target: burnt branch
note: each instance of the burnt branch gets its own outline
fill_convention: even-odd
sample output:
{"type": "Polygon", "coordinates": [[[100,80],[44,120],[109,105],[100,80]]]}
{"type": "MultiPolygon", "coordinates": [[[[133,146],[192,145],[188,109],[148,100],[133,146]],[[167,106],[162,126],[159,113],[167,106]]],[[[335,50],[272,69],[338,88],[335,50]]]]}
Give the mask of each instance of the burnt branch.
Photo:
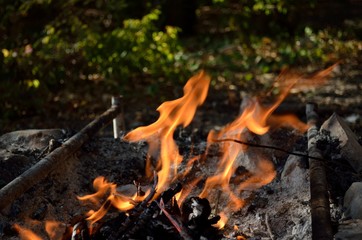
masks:
{"type": "Polygon", "coordinates": [[[87,141],[101,129],[111,122],[121,111],[121,107],[118,105],[114,105],[90,123],[79,132],[73,136],[71,138],[42,159],[29,169],[13,180],[0,190],[0,210],[4,209],[8,205],[20,196],[30,188],[48,176],[53,171],[69,159],[69,156],[79,150],[83,144],[87,141]]]}
{"type": "Polygon", "coordinates": [[[162,197],[159,204],[156,200],[156,202],[159,207],[168,219],[177,230],[182,238],[185,240],[192,240],[192,238],[188,233],[184,226],[183,225],[181,221],[181,223],[179,222],[171,216],[165,208],[164,203],[162,197]]]}
{"type": "MultiPolygon", "coordinates": [[[[181,191],[182,187],[181,184],[176,184],[175,188],[171,188],[165,191],[158,197],[154,200],[147,206],[143,206],[147,204],[146,199],[139,204],[133,211],[131,211],[129,215],[125,221],[115,234],[108,239],[129,239],[143,229],[146,228],[146,224],[150,221],[159,208],[157,203],[162,199],[164,203],[169,202],[174,196],[176,194],[181,191]]],[[[153,191],[148,195],[154,195],[155,191],[153,191]]],[[[153,198],[147,196],[150,201],[153,198]]],[[[155,182],[154,187],[157,185],[156,181],[155,182]]],[[[155,176],[155,181],[157,178],[155,176]]],[[[152,188],[156,189],[155,187],[152,188]]]]}
{"type": "Polygon", "coordinates": [[[327,188],[327,181],[325,167],[325,161],[316,161],[316,159],[323,159],[321,151],[317,147],[317,138],[319,131],[317,126],[318,120],[318,115],[316,111],[316,107],[313,103],[306,104],[306,113],[309,127],[308,132],[308,148],[310,175],[311,208],[312,224],[312,239],[314,240],[333,239],[333,234],[331,222],[329,199],[327,188]]]}

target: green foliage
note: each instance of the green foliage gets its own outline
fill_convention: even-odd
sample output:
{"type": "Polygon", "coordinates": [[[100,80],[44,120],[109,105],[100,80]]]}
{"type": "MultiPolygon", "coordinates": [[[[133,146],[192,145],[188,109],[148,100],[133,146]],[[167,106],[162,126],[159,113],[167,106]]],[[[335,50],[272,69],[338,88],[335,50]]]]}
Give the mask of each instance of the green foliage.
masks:
{"type": "Polygon", "coordinates": [[[100,78],[114,79],[125,79],[135,73],[141,73],[158,77],[170,77],[180,69],[175,68],[177,55],[179,55],[182,49],[177,40],[178,29],[167,25],[165,31],[159,31],[155,25],[160,13],[157,9],[141,19],[129,19],[124,21],[124,27],[115,29],[102,35],[88,34],[88,38],[79,44],[83,46],[85,59],[88,63],[88,66],[93,69],[94,74],[101,74],[100,78]]]}
{"type": "Polygon", "coordinates": [[[277,35],[281,37],[287,38],[291,37],[295,34],[301,33],[306,23],[304,20],[307,16],[311,16],[315,8],[317,1],[315,0],[300,1],[282,0],[212,0],[212,5],[219,8],[225,13],[219,21],[224,23],[224,27],[233,32],[242,32],[246,34],[263,35],[273,36],[277,35]]]}
{"type": "Polygon", "coordinates": [[[357,59],[361,51],[361,42],[357,40],[352,36],[345,33],[340,30],[326,29],[315,31],[307,27],[302,35],[287,39],[273,38],[254,35],[250,35],[251,40],[246,42],[241,38],[234,38],[233,40],[219,39],[205,43],[207,50],[196,57],[203,60],[200,64],[216,77],[221,76],[229,80],[230,84],[239,84],[246,81],[254,80],[256,76],[261,74],[278,73],[281,69],[288,68],[292,68],[311,65],[321,68],[344,59],[353,58],[357,59]]]}
{"type": "MultiPolygon", "coordinates": [[[[73,101],[75,95],[86,96],[90,99],[100,99],[102,93],[132,95],[138,94],[164,97],[160,92],[164,86],[180,86],[192,73],[204,68],[214,76],[212,84],[223,84],[228,81],[250,82],[259,74],[277,72],[286,66],[298,66],[312,64],[322,65],[348,57],[355,57],[359,52],[355,49],[361,49],[361,42],[355,39],[353,26],[357,29],[357,25],[350,24],[348,28],[336,29],[315,27],[305,20],[305,16],[316,10],[317,1],[313,0],[302,1],[280,0],[207,0],[199,1],[199,32],[189,39],[179,38],[180,28],[164,25],[168,17],[183,14],[179,9],[167,9],[172,5],[163,0],[159,1],[95,0],[67,0],[63,1],[45,0],[15,0],[2,3],[0,10],[0,70],[1,116],[5,119],[12,119],[40,112],[52,103],[61,101],[65,103],[73,101]],[[204,5],[209,5],[206,12],[201,11],[204,5]]],[[[188,9],[187,0],[177,0],[178,7],[188,9]]]]}
{"type": "Polygon", "coordinates": [[[207,26],[212,26],[213,35],[206,35],[203,41],[204,45],[198,47],[206,51],[197,56],[204,60],[199,64],[212,72],[215,78],[228,79],[237,83],[253,80],[260,74],[276,73],[286,67],[290,68],[311,65],[322,67],[346,58],[357,58],[361,48],[361,43],[356,37],[359,31],[352,21],[348,26],[343,23],[332,28],[324,25],[319,20],[327,20],[329,26],[335,15],[328,16],[328,10],[323,17],[318,14],[318,20],[311,15],[320,13],[328,5],[312,0],[299,2],[284,0],[213,0],[205,14],[211,13],[210,18],[203,16],[209,21],[207,26]],[[213,20],[216,11],[223,12],[222,17],[213,20]],[[356,27],[354,31],[351,26],[356,27]]]}
{"type": "Polygon", "coordinates": [[[1,111],[1,115],[17,116],[41,111],[42,105],[60,91],[75,91],[87,91],[87,87],[94,88],[100,84],[106,88],[109,93],[125,93],[125,89],[132,89],[134,85],[142,84],[141,79],[146,76],[151,76],[155,79],[161,78],[176,81],[181,78],[175,78],[176,74],[184,74],[187,70],[177,65],[182,55],[182,48],[178,40],[178,28],[168,26],[164,29],[160,29],[158,20],[161,13],[158,9],[150,11],[150,7],[140,2],[118,1],[114,0],[106,1],[91,1],[69,0],[61,2],[46,0],[19,1],[6,5],[6,13],[1,20],[0,30],[3,34],[1,41],[1,54],[2,65],[0,72],[3,80],[0,84],[0,91],[6,93],[1,96],[5,106],[1,111]],[[13,97],[17,95],[31,96],[38,99],[29,105],[13,97]],[[38,22],[26,23],[29,19],[34,22],[37,14],[40,18],[38,22]],[[12,20],[14,29],[7,27],[12,20]],[[55,16],[47,15],[46,11],[51,11],[55,16]],[[141,18],[130,18],[140,16],[141,18]]]}

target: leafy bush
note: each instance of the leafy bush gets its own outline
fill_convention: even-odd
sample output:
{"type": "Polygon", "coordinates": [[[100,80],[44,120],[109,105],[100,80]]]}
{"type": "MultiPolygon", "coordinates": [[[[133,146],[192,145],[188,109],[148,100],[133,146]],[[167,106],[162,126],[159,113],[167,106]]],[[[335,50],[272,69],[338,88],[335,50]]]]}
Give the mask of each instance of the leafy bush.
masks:
{"type": "Polygon", "coordinates": [[[41,111],[43,104],[51,99],[58,92],[67,89],[71,92],[89,86],[96,84],[101,84],[113,92],[122,93],[126,86],[131,89],[133,85],[138,84],[135,80],[143,76],[150,76],[154,79],[163,78],[171,81],[180,79],[174,76],[185,70],[177,65],[182,55],[182,48],[178,41],[178,28],[167,26],[164,30],[159,28],[158,20],[161,12],[157,9],[149,11],[152,6],[144,6],[142,1],[129,2],[112,0],[108,1],[88,1],[68,0],[61,3],[49,0],[39,1],[19,1],[5,6],[6,13],[1,20],[0,33],[3,33],[0,59],[3,63],[0,69],[2,80],[0,84],[4,106],[1,111],[1,115],[7,118],[25,115],[41,111]],[[33,21],[39,13],[40,21],[27,24],[27,20],[33,21]],[[24,97],[31,98],[27,103],[23,101],[24,97]],[[55,16],[49,16],[46,11],[52,12],[55,16]],[[18,25],[20,29],[11,29],[18,25]],[[142,18],[129,18],[138,16],[142,18]],[[13,21],[14,25],[8,24],[13,21]]]}
{"type": "Polygon", "coordinates": [[[67,0],[63,1],[45,0],[15,0],[5,4],[0,9],[0,77],[0,100],[3,105],[0,112],[3,119],[12,119],[43,111],[53,101],[61,101],[66,104],[77,96],[86,96],[99,99],[103,91],[109,94],[135,94],[134,88],[141,89],[140,95],[150,94],[159,97],[163,86],[184,85],[178,81],[185,81],[191,73],[206,68],[214,77],[211,84],[221,83],[236,81],[251,81],[258,74],[276,72],[286,66],[314,64],[323,64],[358,55],[361,46],[359,41],[354,40],[352,25],[341,30],[326,28],[314,28],[304,21],[316,8],[317,1],[261,0],[199,0],[199,32],[189,39],[179,38],[180,28],[169,26],[164,27],[167,19],[181,25],[192,25],[194,16],[180,16],[194,10],[195,2],[191,0],[179,0],[171,2],[166,0],[155,1],[99,0],[67,0]],[[206,12],[202,12],[202,7],[207,5],[206,12]],[[69,94],[69,99],[64,99],[65,93],[69,94]]]}

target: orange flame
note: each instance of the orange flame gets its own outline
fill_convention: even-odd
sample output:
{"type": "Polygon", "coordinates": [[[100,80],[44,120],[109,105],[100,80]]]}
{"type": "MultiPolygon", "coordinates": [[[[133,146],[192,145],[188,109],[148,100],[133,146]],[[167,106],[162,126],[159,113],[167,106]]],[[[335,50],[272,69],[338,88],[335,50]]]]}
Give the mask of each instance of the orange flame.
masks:
{"type": "MultiPolygon", "coordinates": [[[[237,139],[243,141],[246,137],[245,133],[248,131],[261,135],[265,134],[269,130],[271,122],[274,125],[287,125],[295,127],[301,131],[305,131],[308,127],[292,115],[276,116],[272,116],[272,114],[285,98],[293,87],[303,80],[304,85],[307,83],[306,78],[300,75],[284,73],[276,80],[279,92],[274,103],[269,106],[262,106],[256,98],[250,100],[243,112],[237,119],[219,131],[220,132],[210,131],[207,142],[211,143],[218,139],[237,139]]],[[[224,194],[228,197],[229,201],[224,214],[229,213],[233,210],[238,210],[244,205],[244,201],[239,196],[240,191],[247,189],[255,189],[271,182],[276,175],[273,164],[268,159],[260,159],[258,155],[255,160],[255,169],[250,169],[253,175],[240,184],[236,189],[232,190],[229,183],[231,178],[239,164],[239,160],[247,155],[247,147],[234,142],[225,142],[221,145],[222,151],[222,155],[216,173],[207,179],[204,188],[198,197],[206,198],[216,186],[221,187],[224,194]]],[[[322,82],[325,78],[332,70],[334,66],[320,72],[309,78],[309,81],[316,82],[322,82]]]]}
{"type": "Polygon", "coordinates": [[[228,218],[227,215],[223,212],[222,212],[218,215],[220,216],[220,220],[215,224],[213,225],[219,229],[223,229],[226,224],[227,220],[228,222],[228,218]]]}
{"type": "Polygon", "coordinates": [[[156,110],[160,112],[160,118],[154,123],[148,126],[140,127],[128,133],[124,138],[125,140],[135,142],[133,141],[146,140],[149,145],[149,154],[154,155],[160,147],[160,152],[158,160],[158,189],[161,191],[169,185],[171,179],[175,177],[177,172],[177,166],[182,162],[182,157],[178,152],[178,148],[173,138],[173,134],[176,129],[176,127],[181,125],[184,127],[188,126],[194,117],[197,107],[201,105],[206,98],[210,81],[210,77],[203,72],[189,79],[184,88],[184,96],[176,100],[165,102],[156,110]],[[172,173],[171,169],[175,170],[172,173]]]}
{"type": "MultiPolygon", "coordinates": [[[[245,131],[249,130],[257,134],[263,134],[267,132],[269,128],[266,121],[276,107],[284,99],[286,95],[285,91],[283,91],[277,100],[275,104],[269,107],[263,107],[256,101],[252,101],[246,108],[240,117],[217,133],[213,131],[210,132],[208,138],[208,142],[212,142],[216,139],[230,138],[239,139],[243,139],[245,131]]],[[[221,186],[223,190],[229,197],[229,201],[228,208],[234,210],[238,210],[244,205],[244,201],[237,196],[230,188],[229,183],[232,175],[234,174],[238,164],[238,159],[246,152],[246,147],[237,143],[231,142],[225,142],[222,146],[222,155],[217,172],[214,176],[209,177],[206,181],[204,189],[199,196],[203,198],[208,197],[210,190],[217,186],[221,186]]],[[[255,186],[269,183],[275,176],[273,165],[269,163],[265,160],[258,162],[259,168],[256,168],[254,175],[248,180],[249,184],[254,183],[255,186]],[[266,172],[268,177],[264,179],[266,172]]]]}
{"type": "Polygon", "coordinates": [[[133,196],[128,196],[121,194],[117,192],[117,185],[113,183],[109,183],[104,177],[100,176],[94,180],[93,185],[97,192],[93,194],[80,197],[76,197],[80,200],[83,201],[89,200],[95,204],[100,204],[100,200],[108,193],[107,199],[97,211],[91,210],[87,214],[89,218],[86,219],[90,221],[91,225],[103,218],[108,211],[111,206],[116,208],[121,211],[126,211],[131,209],[134,207],[134,203],[138,201],[142,201],[147,195],[149,191],[143,196],[137,196],[136,192],[133,196]]]}
{"type": "Polygon", "coordinates": [[[62,239],[63,234],[65,226],[62,226],[63,224],[59,222],[51,220],[47,220],[45,223],[45,229],[50,239],[62,239]]]}
{"type": "MultiPolygon", "coordinates": [[[[205,101],[211,78],[202,72],[188,80],[184,88],[184,96],[178,99],[162,103],[157,110],[160,114],[158,120],[149,126],[142,126],[128,133],[123,139],[132,142],[143,140],[147,141],[149,145],[149,154],[147,159],[146,168],[147,176],[151,171],[151,163],[150,156],[158,158],[157,168],[158,172],[158,183],[156,197],[176,179],[184,177],[189,173],[189,169],[177,177],[177,169],[183,158],[179,153],[178,148],[173,138],[174,132],[178,126],[188,127],[194,116],[197,108],[205,101]]],[[[275,83],[278,88],[279,92],[273,104],[268,106],[262,106],[257,98],[252,99],[237,119],[217,132],[211,131],[208,137],[209,146],[214,140],[233,139],[244,141],[248,131],[261,135],[265,134],[271,126],[286,125],[305,131],[307,126],[292,115],[273,116],[272,114],[286,97],[293,87],[312,86],[323,82],[326,76],[331,72],[335,65],[316,74],[310,78],[306,78],[300,75],[287,73],[280,75],[275,83]]],[[[204,188],[200,194],[200,198],[206,198],[215,187],[221,187],[224,195],[228,198],[226,210],[221,213],[221,220],[217,223],[220,228],[224,227],[227,220],[227,215],[233,210],[241,209],[245,202],[240,197],[240,192],[247,189],[255,189],[271,182],[276,174],[272,162],[258,156],[253,159],[256,169],[247,169],[253,174],[236,187],[230,187],[230,180],[239,164],[239,160],[248,155],[247,146],[231,141],[221,143],[222,155],[215,174],[206,180],[204,188]]],[[[93,224],[103,217],[112,205],[122,211],[126,211],[134,207],[134,202],[143,200],[136,194],[132,196],[127,196],[117,193],[115,184],[107,182],[102,176],[94,180],[94,187],[98,192],[87,196],[77,197],[81,200],[87,200],[99,205],[101,198],[108,194],[107,199],[97,211],[90,210],[88,220],[93,224]]],[[[189,193],[191,188],[182,191],[177,197],[181,203],[189,193]]],[[[189,161],[189,165],[199,158],[195,157],[189,161]]],[[[201,179],[195,179],[194,184],[201,179]]]]}
{"type": "Polygon", "coordinates": [[[14,224],[13,226],[15,230],[19,233],[20,238],[23,240],[42,240],[42,238],[40,237],[32,231],[17,224],[14,224]]]}
{"type": "Polygon", "coordinates": [[[175,198],[177,201],[178,206],[181,207],[181,206],[184,201],[201,179],[201,177],[198,177],[194,179],[194,180],[187,184],[183,185],[183,187],[181,191],[175,195],[175,198]]]}

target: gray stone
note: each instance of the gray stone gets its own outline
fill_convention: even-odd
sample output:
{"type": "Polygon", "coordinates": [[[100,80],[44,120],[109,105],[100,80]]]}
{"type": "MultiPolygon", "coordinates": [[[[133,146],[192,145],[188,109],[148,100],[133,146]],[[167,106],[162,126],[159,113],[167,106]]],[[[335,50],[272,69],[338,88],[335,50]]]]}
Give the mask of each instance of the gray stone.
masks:
{"type": "Polygon", "coordinates": [[[62,129],[32,129],[28,130],[24,130],[16,131],[4,134],[0,138],[0,148],[5,148],[8,150],[12,150],[17,148],[38,149],[42,149],[48,145],[50,139],[60,139],[65,137],[66,131],[62,129]]]}
{"type": "Polygon", "coordinates": [[[281,174],[281,179],[282,187],[285,188],[297,189],[307,181],[306,169],[305,164],[302,157],[297,156],[293,155],[289,155],[289,156],[286,162],[283,170],[281,174]]]}
{"type": "Polygon", "coordinates": [[[51,139],[60,139],[65,137],[66,135],[65,131],[61,129],[48,129],[40,130],[37,129],[33,130],[26,130],[16,131],[4,134],[0,138],[0,188],[4,186],[9,182],[22,173],[35,163],[38,159],[35,158],[41,151],[47,147],[51,139]]]}
{"type": "Polygon", "coordinates": [[[344,207],[345,209],[344,214],[344,218],[361,219],[362,219],[362,182],[354,182],[350,187],[345,194],[344,201],[344,207]]]}
{"type": "Polygon", "coordinates": [[[331,136],[339,139],[340,143],[339,146],[341,150],[342,157],[345,158],[354,169],[354,170],[358,172],[362,171],[362,146],[358,142],[356,135],[352,131],[344,120],[339,116],[335,113],[329,118],[329,119],[325,121],[321,127],[321,131],[323,129],[329,131],[331,136]]]}
{"type": "Polygon", "coordinates": [[[0,189],[4,186],[31,166],[32,162],[29,158],[23,155],[19,154],[15,154],[5,151],[7,150],[0,149],[0,189]]]}
{"type": "Polygon", "coordinates": [[[362,220],[360,219],[354,219],[350,220],[342,221],[338,227],[338,231],[334,239],[339,240],[361,240],[362,238],[362,220]]]}

